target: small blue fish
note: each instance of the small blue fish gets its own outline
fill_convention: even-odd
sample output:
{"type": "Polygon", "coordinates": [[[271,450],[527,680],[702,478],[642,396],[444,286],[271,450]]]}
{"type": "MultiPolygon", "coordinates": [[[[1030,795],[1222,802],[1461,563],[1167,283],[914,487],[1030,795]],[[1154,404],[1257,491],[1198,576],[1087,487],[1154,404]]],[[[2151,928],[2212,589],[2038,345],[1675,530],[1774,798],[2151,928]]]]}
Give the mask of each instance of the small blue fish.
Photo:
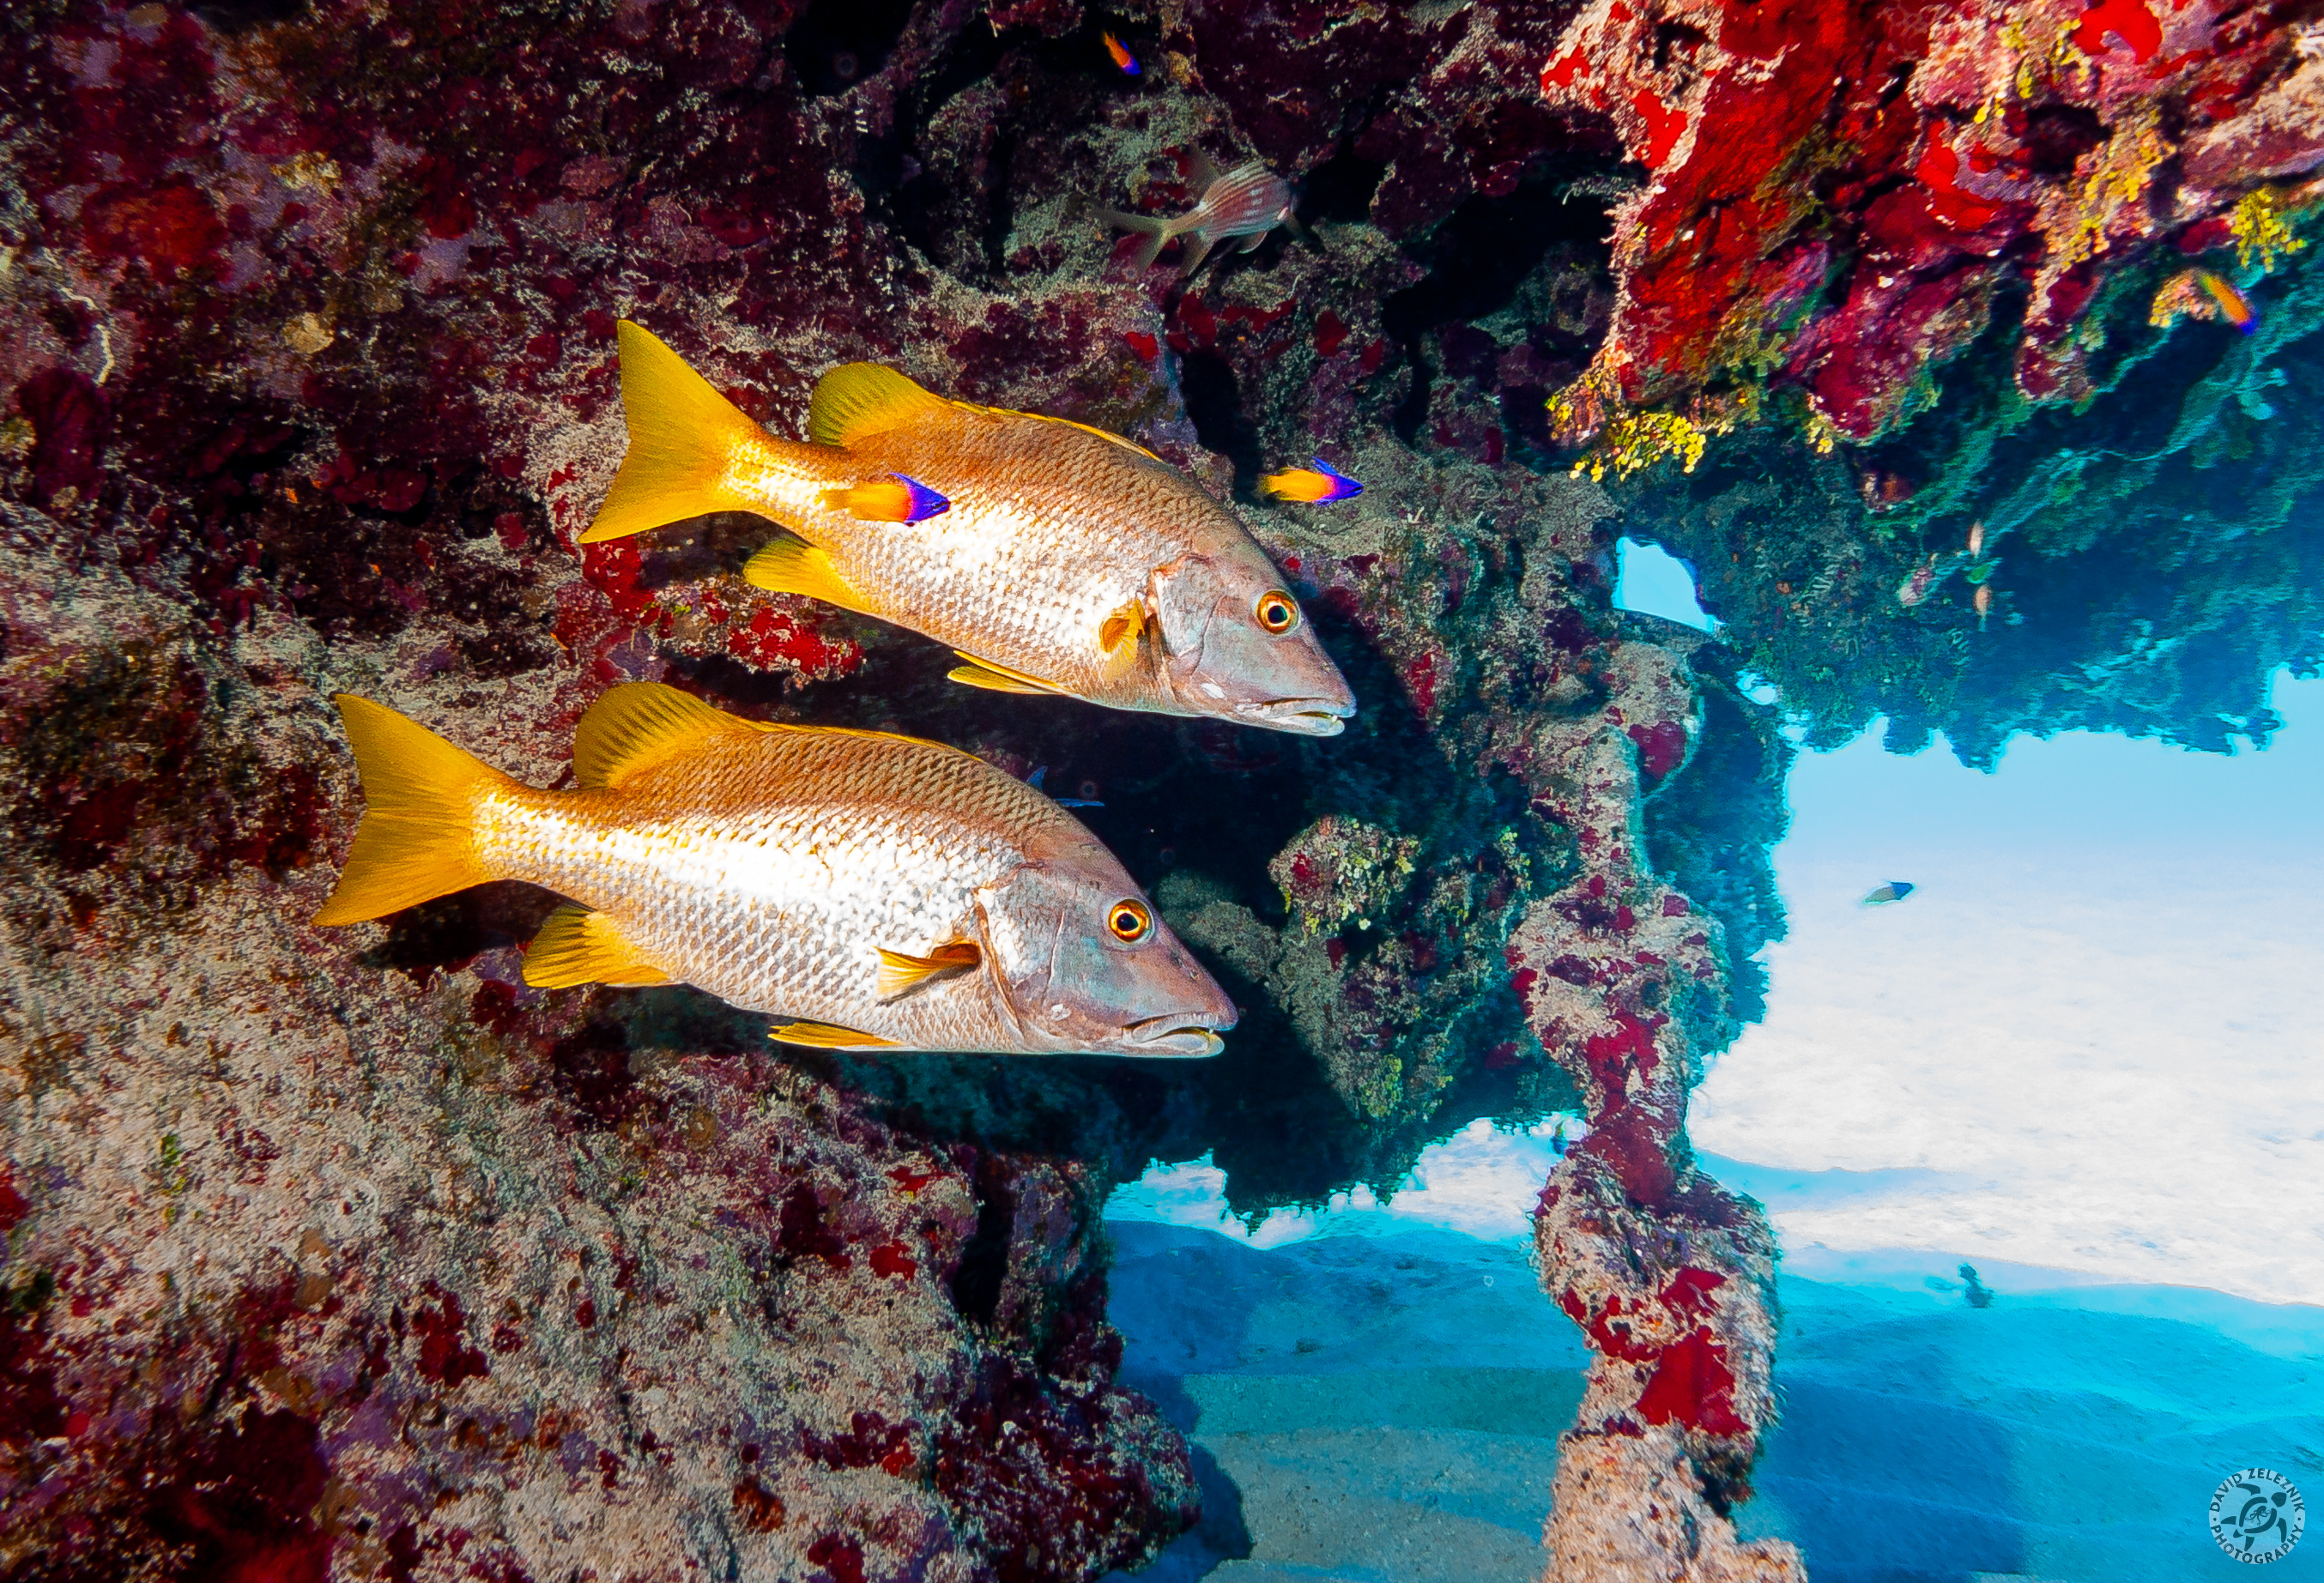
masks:
{"type": "Polygon", "coordinates": [[[1890,881],[1874,889],[1862,898],[1860,905],[1873,907],[1887,905],[1901,901],[1910,895],[1916,888],[1912,882],[1890,881]]]}
{"type": "MultiPolygon", "coordinates": [[[[1053,797],[1057,805],[1066,808],[1087,807],[1103,807],[1103,802],[1088,799],[1053,797]]],[[[1045,791],[1044,783],[1047,771],[1046,765],[1037,768],[1025,783],[1033,789],[1045,791]]]]}

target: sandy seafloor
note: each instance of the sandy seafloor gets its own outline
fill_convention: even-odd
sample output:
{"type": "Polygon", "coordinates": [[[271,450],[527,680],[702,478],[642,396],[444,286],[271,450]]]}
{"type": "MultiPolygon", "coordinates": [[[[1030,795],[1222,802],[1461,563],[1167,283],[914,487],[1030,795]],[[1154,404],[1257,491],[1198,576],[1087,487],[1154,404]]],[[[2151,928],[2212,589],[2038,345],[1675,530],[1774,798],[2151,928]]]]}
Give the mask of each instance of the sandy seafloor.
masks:
{"type": "MultiPolygon", "coordinates": [[[[1784,1247],[1776,1380],[1784,1407],[1738,1527],[1799,1543],[1819,1583],[1926,1583],[2004,1577],[2113,1583],[2186,1578],[2324,1579],[2324,682],[2278,682],[2275,704],[2289,722],[2268,754],[2227,759],[2090,736],[2013,745],[1997,775],[1974,775],[1938,751],[1900,760],[1869,742],[1803,759],[1792,780],[1794,830],[1775,854],[1792,934],[1769,951],[1769,1015],[1720,1057],[1694,1097],[1690,1133],[1706,1168],[1766,1204],[1784,1247]],[[2288,1557],[2261,1568],[2233,1561],[2211,1540],[2206,1511],[2220,1479],[2246,1467],[2273,1468],[2303,1490],[2311,1530],[2288,1557]],[[1904,905],[1865,910],[1856,898],[1887,878],[1921,887],[1904,905]],[[1967,1261],[1995,1297],[1975,1309],[1956,1270],[1967,1261]]],[[[1388,1206],[1365,1194],[1249,1229],[1223,1218],[1222,1176],[1201,1164],[1152,1171],[1110,1206],[1119,1259],[1111,1317],[1128,1337],[1125,1381],[1153,1394],[1195,1440],[1209,1514],[1148,1577],[1402,1583],[1535,1579],[1557,1437],[1578,1398],[1586,1348],[1529,1269],[1526,1209],[1554,1161],[1554,1119],[1522,1135],[1479,1123],[1432,1151],[1388,1206]]]]}
{"type": "MultiPolygon", "coordinates": [[[[2311,1532],[2288,1558],[2261,1569],[2232,1561],[2209,1536],[2205,1512],[2221,1477],[2251,1465],[2282,1471],[2314,1503],[2324,1491],[2324,1307],[2263,1303],[2198,1288],[2107,1283],[1991,1260],[1978,1268],[1995,1300],[1971,1309],[1945,1255],[1816,1253],[1793,1261],[1780,1280],[1784,1328],[1777,1367],[1784,1415],[1758,1462],[1756,1499],[1736,1511],[1744,1535],[1779,1534],[1801,1545],[1815,1578],[1847,1583],[1938,1583],[1998,1576],[2110,1583],[2153,1578],[2324,1579],[2324,1537],[2311,1532]]],[[[1128,1337],[1123,1381],[1154,1396],[1194,1440],[1207,1514],[1144,1577],[1259,1583],[1517,1583],[1536,1578],[1557,1437],[1579,1399],[1586,1351],[1578,1330],[1539,1293],[1521,1238],[1475,1236],[1378,1208],[1337,1210],[1306,1236],[1276,1244],[1178,1222],[1194,1212],[1182,1172],[1124,1192],[1110,1224],[1118,1248],[1111,1318],[1128,1337]]]]}

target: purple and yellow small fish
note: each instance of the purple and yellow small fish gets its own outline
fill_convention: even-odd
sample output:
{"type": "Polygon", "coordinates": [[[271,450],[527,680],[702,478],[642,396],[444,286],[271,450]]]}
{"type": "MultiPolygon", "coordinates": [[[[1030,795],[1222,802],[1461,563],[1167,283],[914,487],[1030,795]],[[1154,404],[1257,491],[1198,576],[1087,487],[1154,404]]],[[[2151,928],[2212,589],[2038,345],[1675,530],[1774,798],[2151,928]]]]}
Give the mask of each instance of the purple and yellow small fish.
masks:
{"type": "Polygon", "coordinates": [[[2193,272],[2196,281],[2218,306],[2223,317],[2244,335],[2251,335],[2256,327],[2258,314],[2245,294],[2232,283],[2216,272],[2204,269],[2198,269],[2193,272]]]}
{"type": "Polygon", "coordinates": [[[1140,62],[1113,32],[1108,32],[1102,34],[1103,43],[1115,66],[1125,75],[1137,76],[1141,74],[1140,62]]]}
{"type": "Polygon", "coordinates": [[[1320,457],[1312,457],[1310,467],[1291,469],[1266,475],[1259,481],[1262,491],[1274,499],[1305,503],[1329,503],[1355,497],[1362,492],[1363,484],[1333,468],[1320,457]]]}
{"type": "Polygon", "coordinates": [[[1206,157],[1197,153],[1191,179],[1202,195],[1194,210],[1170,218],[1134,215],[1101,207],[1096,214],[1115,228],[1143,234],[1146,239],[1132,256],[1132,269],[1140,273],[1151,266],[1171,237],[1188,236],[1181,272],[1191,276],[1219,242],[1242,237],[1240,252],[1258,249],[1277,225],[1304,230],[1295,215],[1291,187],[1258,161],[1246,162],[1222,175],[1206,157]]]}
{"type": "Polygon", "coordinates": [[[752,722],[657,683],[614,686],[577,723],[571,791],[526,787],[389,708],[351,695],[337,699],[362,781],[366,806],[345,869],[316,924],[351,925],[496,879],[525,879],[571,898],[549,916],[525,953],[523,977],[532,986],[692,984],[742,1008],[775,1016],[774,1039],[824,1048],[1200,1057],[1218,1054],[1236,1008],[1163,923],[1116,858],[1057,804],[991,766],[942,744],[873,732],[752,722]]]}

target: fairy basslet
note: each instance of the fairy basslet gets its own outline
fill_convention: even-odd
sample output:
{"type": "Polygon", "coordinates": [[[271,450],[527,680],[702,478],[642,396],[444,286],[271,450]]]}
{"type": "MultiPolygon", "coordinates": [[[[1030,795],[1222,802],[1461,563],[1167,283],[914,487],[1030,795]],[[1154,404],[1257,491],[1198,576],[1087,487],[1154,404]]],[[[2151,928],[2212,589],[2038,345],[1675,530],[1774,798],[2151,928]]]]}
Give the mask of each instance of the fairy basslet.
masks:
{"type": "Polygon", "coordinates": [[[1291,186],[1259,161],[1248,161],[1221,175],[1205,157],[1197,155],[1193,179],[1201,195],[1194,207],[1184,215],[1165,218],[1099,208],[1096,214],[1114,228],[1143,234],[1145,240],[1132,256],[1132,269],[1140,274],[1153,264],[1167,243],[1174,236],[1188,236],[1181,272],[1191,276],[1214,246],[1224,239],[1241,238],[1240,252],[1255,251],[1279,225],[1300,228],[1294,214],[1291,186]]]}
{"type": "Polygon", "coordinates": [[[742,1008],[776,1016],[774,1038],[833,1048],[1194,1056],[1215,1054],[1236,1011],[1109,851],[1056,804],[983,761],[941,744],[887,733],[750,722],[658,683],[613,687],[581,718],[575,740],[573,791],[527,787],[385,706],[346,694],[338,698],[367,802],[347,864],[317,924],[348,925],[494,879],[527,879],[573,899],[552,913],[525,953],[524,978],[532,986],[693,984],[742,1008]]]}
{"type": "Polygon", "coordinates": [[[2246,296],[2228,280],[2208,269],[2197,269],[2194,272],[2196,281],[2218,306],[2222,316],[2243,334],[2248,336],[2255,330],[2258,316],[2246,296]]]}
{"type": "Polygon", "coordinates": [[[720,510],[757,511],[792,529],[754,556],[743,574],[757,586],[808,596],[918,630],[955,649],[966,661],[954,677],[990,690],[1068,695],[1114,707],[1231,721],[1319,737],[1341,732],[1354,699],[1264,552],[1235,518],[1184,474],[1124,438],[1078,423],[944,400],[884,366],[852,363],[826,373],[812,396],[808,444],[779,439],[751,421],[650,334],[625,321],[619,330],[631,450],[586,541],[607,540],[720,510]],[[945,499],[947,508],[918,520],[893,515],[899,480],[945,499]]]}
{"type": "Polygon", "coordinates": [[[1124,75],[1137,76],[1141,74],[1141,66],[1134,55],[1113,32],[1108,32],[1102,34],[1103,43],[1113,63],[1124,75]]]}
{"type": "Polygon", "coordinates": [[[1912,882],[1890,881],[1877,888],[1861,898],[1860,905],[1873,907],[1893,904],[1907,897],[1916,888],[1912,882]]]}
{"type": "Polygon", "coordinates": [[[1308,468],[1292,469],[1266,475],[1259,481],[1262,490],[1275,499],[1306,503],[1327,503],[1352,498],[1361,493],[1364,485],[1335,469],[1320,457],[1313,457],[1308,468]]]}
{"type": "Polygon", "coordinates": [[[896,473],[887,481],[859,484],[826,491],[822,502],[828,508],[865,520],[906,523],[918,522],[948,511],[951,502],[945,496],[906,475],[896,473]]]}

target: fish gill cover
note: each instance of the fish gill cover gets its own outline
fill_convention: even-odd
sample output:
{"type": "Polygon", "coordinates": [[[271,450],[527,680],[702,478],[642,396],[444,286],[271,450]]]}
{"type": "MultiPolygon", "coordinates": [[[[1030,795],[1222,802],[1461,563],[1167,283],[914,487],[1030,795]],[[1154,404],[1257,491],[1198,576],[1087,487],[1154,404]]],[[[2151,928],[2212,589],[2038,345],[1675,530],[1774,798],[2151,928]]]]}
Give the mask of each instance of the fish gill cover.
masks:
{"type": "Polygon", "coordinates": [[[2262,677],[2318,663],[2315,207],[2324,44],[2293,5],[1665,4],[1426,8],[715,4],[27,3],[0,19],[0,783],[6,797],[0,1575],[552,1577],[621,1554],[790,1578],[1079,1578],[1148,1555],[1194,1514],[1184,1441],[1114,1376],[1097,1206],[1148,1160],[1214,1156],[1244,1212],[1398,1182],[1421,1147],[1477,1118],[1591,1112],[1538,1208],[1545,1284],[1598,1357],[1561,1465],[1550,1545],[1563,1577],[1797,1575],[1782,1546],[1738,1546],[1725,1521],[1773,1409],[1766,1221],[1692,1168],[1681,1130],[1688,1084],[1759,1001],[1789,715],[1831,743],[1879,714],[1983,760],[2013,732],[2095,725],[2217,749],[2268,736],[2262,677]],[[521,954],[553,898],[493,885],[331,936],[309,931],[361,809],[327,695],[362,690],[547,786],[584,708],[631,679],[663,680],[752,716],[903,729],[1050,775],[1246,1010],[1224,1055],[1197,1069],[777,1052],[761,1026],[685,989],[526,989],[521,954]],[[961,399],[1121,430],[1237,504],[1357,692],[1360,713],[1329,742],[962,691],[936,645],[733,575],[772,531],[746,515],[579,547],[622,450],[614,324],[652,328],[749,416],[796,437],[823,371],[877,360],[961,399]],[[1196,171],[1250,158],[1293,182],[1313,244],[1280,230],[1191,278],[1130,272],[1084,195],[1162,216],[1191,208],[1196,171]],[[1624,532],[1688,557],[1719,639],[1609,607],[1610,554],[1624,532]],[[1366,488],[1331,509],[1265,503],[1259,476],[1323,454],[1366,488]],[[2181,289],[2200,267],[2248,303],[2250,334],[2181,289]]]}

